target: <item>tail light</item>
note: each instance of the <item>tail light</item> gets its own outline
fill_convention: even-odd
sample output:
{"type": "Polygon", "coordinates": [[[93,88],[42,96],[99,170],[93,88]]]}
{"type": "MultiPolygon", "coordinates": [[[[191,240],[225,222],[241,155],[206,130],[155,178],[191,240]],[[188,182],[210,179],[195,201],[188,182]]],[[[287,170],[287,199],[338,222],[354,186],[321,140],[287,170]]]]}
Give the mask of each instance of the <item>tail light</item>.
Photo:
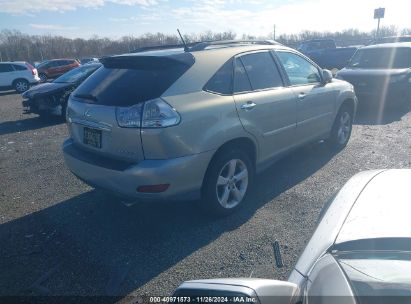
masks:
{"type": "Polygon", "coordinates": [[[129,107],[117,107],[116,112],[117,122],[120,127],[135,128],[141,127],[142,128],[160,128],[173,126],[178,124],[181,119],[177,111],[164,101],[159,98],[152,100],[129,107]]]}
{"type": "Polygon", "coordinates": [[[32,66],[31,64],[27,63],[26,64],[27,67],[30,71],[31,69],[32,75],[36,75],[37,73],[37,69],[32,66]]]}

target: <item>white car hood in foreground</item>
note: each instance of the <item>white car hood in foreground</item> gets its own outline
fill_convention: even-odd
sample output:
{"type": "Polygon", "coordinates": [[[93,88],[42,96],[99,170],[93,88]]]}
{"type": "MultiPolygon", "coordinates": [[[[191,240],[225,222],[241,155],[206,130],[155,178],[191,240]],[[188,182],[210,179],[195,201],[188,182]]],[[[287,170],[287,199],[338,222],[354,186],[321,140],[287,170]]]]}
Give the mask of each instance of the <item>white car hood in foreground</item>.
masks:
{"type": "MultiPolygon", "coordinates": [[[[335,244],[340,244],[344,242],[365,239],[392,237],[411,237],[411,226],[409,222],[411,207],[411,169],[394,170],[381,170],[365,171],[357,174],[348,181],[341,189],[333,200],[317,227],[296,265],[295,269],[301,276],[306,276],[317,260],[335,244]]],[[[294,278],[295,272],[290,275],[289,281],[298,282],[299,278],[294,278]]]]}
{"type": "Polygon", "coordinates": [[[364,239],[383,238],[411,238],[411,225],[410,221],[411,215],[411,170],[394,170],[385,171],[375,176],[367,185],[360,194],[348,215],[338,235],[335,243],[338,244],[349,241],[364,239]]]}

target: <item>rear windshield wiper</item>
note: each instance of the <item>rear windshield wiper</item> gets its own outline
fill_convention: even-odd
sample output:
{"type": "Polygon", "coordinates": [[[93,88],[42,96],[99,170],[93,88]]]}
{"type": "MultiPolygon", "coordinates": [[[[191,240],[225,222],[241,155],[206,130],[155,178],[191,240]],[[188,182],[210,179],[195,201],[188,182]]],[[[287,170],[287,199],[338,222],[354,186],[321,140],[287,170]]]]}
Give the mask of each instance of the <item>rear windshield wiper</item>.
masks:
{"type": "Polygon", "coordinates": [[[96,102],[98,101],[97,97],[91,94],[83,94],[79,93],[81,94],[75,94],[74,97],[78,98],[91,100],[96,102]]]}

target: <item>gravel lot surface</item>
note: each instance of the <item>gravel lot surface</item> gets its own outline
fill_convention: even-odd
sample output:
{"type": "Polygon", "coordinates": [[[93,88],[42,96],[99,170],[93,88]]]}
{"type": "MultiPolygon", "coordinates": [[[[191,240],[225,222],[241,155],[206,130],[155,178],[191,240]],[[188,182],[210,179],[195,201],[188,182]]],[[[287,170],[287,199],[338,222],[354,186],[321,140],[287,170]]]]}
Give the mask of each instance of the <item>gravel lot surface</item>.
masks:
{"type": "Polygon", "coordinates": [[[314,229],[316,220],[323,204],[333,194],[353,175],[362,170],[382,168],[411,168],[411,112],[390,112],[380,119],[375,115],[360,114],[354,127],[352,137],[347,148],[337,154],[329,152],[323,144],[315,144],[299,150],[286,157],[260,175],[247,206],[232,216],[218,220],[208,218],[199,211],[194,202],[166,204],[140,204],[127,207],[114,198],[87,186],[74,177],[65,166],[60,147],[67,134],[66,125],[60,119],[41,120],[34,114],[23,114],[20,94],[5,92],[0,94],[0,295],[115,295],[120,299],[126,295],[169,295],[183,280],[203,278],[247,276],[281,279],[286,279],[314,229]],[[272,243],[279,240],[284,260],[284,268],[276,268],[272,243]]]}

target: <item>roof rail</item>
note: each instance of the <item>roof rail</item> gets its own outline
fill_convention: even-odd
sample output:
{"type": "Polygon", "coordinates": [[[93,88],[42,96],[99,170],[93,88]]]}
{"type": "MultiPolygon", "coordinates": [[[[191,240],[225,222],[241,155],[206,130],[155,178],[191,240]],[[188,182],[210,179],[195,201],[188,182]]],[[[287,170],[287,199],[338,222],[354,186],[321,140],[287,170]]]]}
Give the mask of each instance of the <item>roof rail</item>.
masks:
{"type": "Polygon", "coordinates": [[[225,46],[242,45],[246,44],[265,45],[280,45],[282,44],[278,42],[273,40],[221,40],[219,41],[210,41],[200,42],[193,46],[188,50],[193,51],[200,51],[205,49],[210,46],[225,46]]]}
{"type": "MultiPolygon", "coordinates": [[[[135,53],[148,51],[155,50],[169,49],[176,48],[184,48],[184,45],[182,44],[166,44],[164,45],[160,45],[143,47],[135,49],[136,50],[131,51],[131,53],[135,53]]],[[[187,47],[191,47],[201,42],[195,42],[193,43],[187,43],[187,47]]]]}
{"type": "MultiPolygon", "coordinates": [[[[188,51],[200,51],[205,49],[210,46],[225,46],[242,45],[246,44],[265,45],[282,45],[278,42],[273,40],[218,40],[216,41],[203,41],[197,42],[187,43],[188,51]]],[[[132,53],[136,53],[154,50],[170,49],[175,48],[184,48],[184,44],[171,44],[167,45],[150,46],[138,48],[130,52],[132,53]]]]}

